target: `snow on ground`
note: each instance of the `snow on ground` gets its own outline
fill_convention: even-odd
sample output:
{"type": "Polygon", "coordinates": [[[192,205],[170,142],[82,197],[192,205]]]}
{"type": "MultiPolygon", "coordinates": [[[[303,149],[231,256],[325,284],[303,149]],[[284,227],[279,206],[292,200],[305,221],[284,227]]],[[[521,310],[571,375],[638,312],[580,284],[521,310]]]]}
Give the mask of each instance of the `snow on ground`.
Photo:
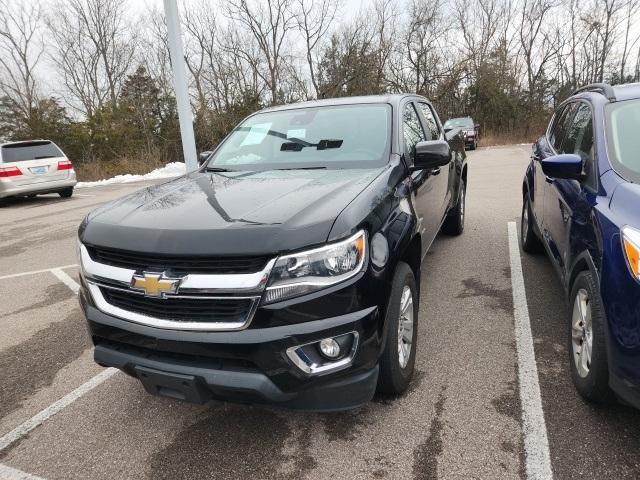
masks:
{"type": "Polygon", "coordinates": [[[118,175],[114,177],[97,181],[85,182],[78,182],[76,186],[80,188],[87,187],[91,187],[107,185],[159,179],[175,177],[185,174],[186,170],[185,164],[181,162],[172,162],[161,168],[152,171],[143,175],[134,175],[130,174],[118,175]]]}

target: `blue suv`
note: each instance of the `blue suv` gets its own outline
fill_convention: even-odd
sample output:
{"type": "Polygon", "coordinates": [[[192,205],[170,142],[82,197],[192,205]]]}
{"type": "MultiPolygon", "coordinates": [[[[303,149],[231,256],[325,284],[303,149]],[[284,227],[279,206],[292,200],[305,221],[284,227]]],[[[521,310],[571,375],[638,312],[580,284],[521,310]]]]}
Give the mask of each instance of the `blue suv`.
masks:
{"type": "Polygon", "coordinates": [[[606,84],[595,84],[579,89],[557,109],[545,134],[533,146],[533,154],[524,179],[521,236],[523,249],[527,252],[546,250],[559,275],[568,296],[571,313],[568,324],[568,346],[571,374],[576,388],[583,397],[591,401],[604,402],[614,398],[614,393],[631,405],[640,408],[640,84],[611,87],[606,84]]]}

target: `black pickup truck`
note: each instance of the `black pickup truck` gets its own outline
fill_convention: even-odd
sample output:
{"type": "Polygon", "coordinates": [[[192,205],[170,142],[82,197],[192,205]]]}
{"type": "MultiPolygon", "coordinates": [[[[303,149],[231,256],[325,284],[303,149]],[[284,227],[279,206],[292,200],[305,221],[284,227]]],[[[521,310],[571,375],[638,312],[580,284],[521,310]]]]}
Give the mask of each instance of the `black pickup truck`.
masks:
{"type": "Polygon", "coordinates": [[[82,285],[80,299],[95,347],[95,361],[101,365],[115,367],[139,379],[149,393],[200,403],[215,399],[252,403],[268,403],[308,410],[339,410],[353,408],[369,401],[376,391],[394,396],[406,390],[413,375],[419,326],[418,315],[421,262],[438,232],[461,235],[464,225],[467,170],[464,142],[458,130],[445,135],[437,115],[427,98],[413,95],[394,95],[320,100],[265,109],[248,117],[213,151],[201,156],[201,168],[178,179],[134,193],[90,212],[78,229],[82,285]]]}

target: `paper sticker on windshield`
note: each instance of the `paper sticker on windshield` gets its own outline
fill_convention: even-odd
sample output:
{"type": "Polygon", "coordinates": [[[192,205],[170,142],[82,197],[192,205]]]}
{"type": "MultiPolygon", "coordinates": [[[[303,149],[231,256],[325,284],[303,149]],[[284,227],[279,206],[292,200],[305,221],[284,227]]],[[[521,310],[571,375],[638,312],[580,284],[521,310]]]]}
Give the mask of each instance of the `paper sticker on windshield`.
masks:
{"type": "Polygon", "coordinates": [[[241,146],[252,145],[257,145],[261,143],[268,133],[271,127],[271,123],[265,123],[261,124],[258,124],[251,126],[249,131],[246,136],[244,140],[242,141],[241,146]]]}
{"type": "Polygon", "coordinates": [[[300,139],[304,139],[306,135],[306,129],[292,129],[287,131],[287,139],[291,139],[295,138],[300,139]]]}

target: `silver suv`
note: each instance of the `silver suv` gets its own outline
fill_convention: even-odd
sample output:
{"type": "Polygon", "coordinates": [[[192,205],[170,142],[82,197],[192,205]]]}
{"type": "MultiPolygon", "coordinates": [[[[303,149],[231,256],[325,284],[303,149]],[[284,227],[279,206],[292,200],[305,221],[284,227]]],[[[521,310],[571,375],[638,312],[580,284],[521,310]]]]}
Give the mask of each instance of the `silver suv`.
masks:
{"type": "Polygon", "coordinates": [[[77,182],[73,165],[59,147],[49,140],[34,140],[28,141],[6,143],[0,145],[0,206],[4,205],[8,197],[23,196],[33,196],[46,193],[57,193],[62,197],[67,198],[72,196],[74,187],[77,182]]]}

